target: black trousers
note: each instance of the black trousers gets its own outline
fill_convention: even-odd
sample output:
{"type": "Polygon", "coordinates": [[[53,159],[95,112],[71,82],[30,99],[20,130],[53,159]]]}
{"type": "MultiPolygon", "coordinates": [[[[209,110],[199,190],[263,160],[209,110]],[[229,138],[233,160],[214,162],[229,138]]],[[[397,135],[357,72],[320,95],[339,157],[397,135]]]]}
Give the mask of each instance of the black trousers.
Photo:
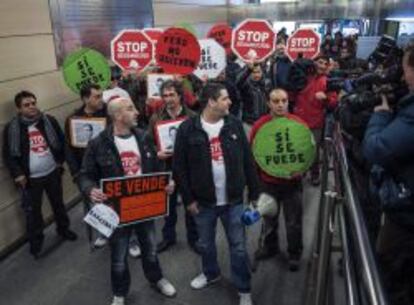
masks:
{"type": "Polygon", "coordinates": [[[69,226],[69,220],[63,201],[62,179],[60,170],[56,169],[53,172],[46,176],[38,178],[29,178],[28,183],[24,189],[21,189],[22,199],[22,206],[26,219],[26,231],[30,244],[39,243],[43,238],[43,231],[44,223],[42,213],[42,202],[43,192],[45,191],[51,205],[57,225],[57,231],[58,233],[66,230],[69,226]]]}
{"type": "MultiPolygon", "coordinates": [[[[275,198],[281,206],[285,220],[287,237],[288,251],[290,257],[294,259],[299,259],[301,256],[303,248],[302,221],[303,216],[302,199],[303,188],[302,187],[302,183],[300,182],[285,185],[279,184],[271,184],[262,182],[262,190],[275,198]]],[[[264,218],[264,244],[261,246],[271,253],[277,253],[279,250],[278,232],[279,222],[279,213],[274,218],[264,218]]]]}
{"type": "Polygon", "coordinates": [[[384,224],[380,230],[377,242],[377,256],[379,268],[381,272],[385,288],[389,298],[389,305],[410,305],[414,304],[414,232],[392,221],[386,215],[384,224]]]}

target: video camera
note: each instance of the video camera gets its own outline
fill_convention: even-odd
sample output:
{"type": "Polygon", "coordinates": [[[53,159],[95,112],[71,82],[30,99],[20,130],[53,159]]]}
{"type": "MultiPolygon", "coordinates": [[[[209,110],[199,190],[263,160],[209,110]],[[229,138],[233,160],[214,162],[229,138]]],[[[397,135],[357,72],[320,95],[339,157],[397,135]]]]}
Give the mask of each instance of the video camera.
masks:
{"type": "Polygon", "coordinates": [[[348,104],[350,108],[353,112],[358,112],[370,109],[382,103],[381,95],[385,95],[391,107],[397,104],[398,100],[408,93],[408,89],[405,83],[401,80],[403,75],[402,62],[403,53],[402,49],[398,47],[394,39],[384,35],[380,40],[376,48],[367,60],[372,70],[356,78],[338,79],[329,79],[327,85],[328,91],[335,91],[344,90],[349,93],[343,97],[341,102],[348,104]]]}

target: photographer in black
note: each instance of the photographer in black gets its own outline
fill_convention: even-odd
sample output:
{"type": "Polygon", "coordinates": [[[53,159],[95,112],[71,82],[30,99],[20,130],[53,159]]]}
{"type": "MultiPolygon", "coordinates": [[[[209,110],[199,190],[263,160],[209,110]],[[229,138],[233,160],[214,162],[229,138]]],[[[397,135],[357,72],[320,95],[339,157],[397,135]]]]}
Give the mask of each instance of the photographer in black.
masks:
{"type": "Polygon", "coordinates": [[[414,55],[414,45],[410,45],[405,50],[402,62],[404,77],[410,92],[402,98],[392,108],[386,95],[381,93],[381,104],[375,106],[365,132],[363,148],[364,156],[372,165],[371,170],[373,185],[377,193],[381,207],[385,215],[385,221],[380,230],[377,242],[377,251],[380,269],[382,270],[385,286],[390,294],[390,305],[403,305],[414,304],[414,198],[412,194],[414,190],[414,55]]]}

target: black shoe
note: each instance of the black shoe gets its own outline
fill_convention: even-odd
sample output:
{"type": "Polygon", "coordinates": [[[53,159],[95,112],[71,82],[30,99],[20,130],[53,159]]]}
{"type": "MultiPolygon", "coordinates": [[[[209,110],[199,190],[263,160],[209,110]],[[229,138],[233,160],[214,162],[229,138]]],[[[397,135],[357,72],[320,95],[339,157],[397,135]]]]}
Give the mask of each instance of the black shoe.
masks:
{"type": "Polygon", "coordinates": [[[203,254],[202,253],[200,246],[196,243],[189,243],[189,245],[193,252],[199,255],[203,254]]]}
{"type": "Polygon", "coordinates": [[[162,240],[157,246],[157,252],[160,252],[158,253],[165,251],[172,246],[176,244],[176,241],[174,241],[162,240]]]}
{"type": "Polygon", "coordinates": [[[300,260],[294,259],[289,259],[289,269],[291,272],[295,272],[299,270],[300,264],[300,260]]]}
{"type": "Polygon", "coordinates": [[[254,253],[256,261],[257,260],[264,260],[270,258],[274,256],[276,256],[279,251],[277,250],[270,250],[266,248],[260,248],[254,253]]]}
{"type": "Polygon", "coordinates": [[[30,244],[30,252],[36,260],[37,259],[38,259],[43,246],[44,237],[43,236],[33,241],[31,241],[30,244]]]}
{"type": "Polygon", "coordinates": [[[62,231],[58,231],[58,233],[62,238],[66,240],[73,241],[77,240],[77,234],[72,231],[68,229],[62,231]]]}
{"type": "Polygon", "coordinates": [[[321,181],[320,180],[320,176],[315,174],[313,175],[311,175],[310,181],[312,186],[316,186],[315,187],[320,185],[321,181]]]}

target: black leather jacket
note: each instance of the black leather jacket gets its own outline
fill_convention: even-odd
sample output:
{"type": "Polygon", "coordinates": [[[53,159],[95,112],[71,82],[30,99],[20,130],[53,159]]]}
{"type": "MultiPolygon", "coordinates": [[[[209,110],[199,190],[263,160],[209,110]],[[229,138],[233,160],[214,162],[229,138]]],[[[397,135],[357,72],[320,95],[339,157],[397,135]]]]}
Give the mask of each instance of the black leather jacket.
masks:
{"type": "MultiPolygon", "coordinates": [[[[124,176],[124,171],[119,153],[116,147],[113,134],[113,127],[109,126],[97,137],[89,142],[88,146],[85,152],[79,177],[79,185],[82,192],[85,196],[89,196],[91,189],[99,186],[100,179],[124,176]]],[[[140,152],[141,158],[141,165],[143,174],[154,172],[158,170],[158,164],[156,154],[154,148],[143,131],[135,128],[131,131],[136,138],[140,152]]]]}

